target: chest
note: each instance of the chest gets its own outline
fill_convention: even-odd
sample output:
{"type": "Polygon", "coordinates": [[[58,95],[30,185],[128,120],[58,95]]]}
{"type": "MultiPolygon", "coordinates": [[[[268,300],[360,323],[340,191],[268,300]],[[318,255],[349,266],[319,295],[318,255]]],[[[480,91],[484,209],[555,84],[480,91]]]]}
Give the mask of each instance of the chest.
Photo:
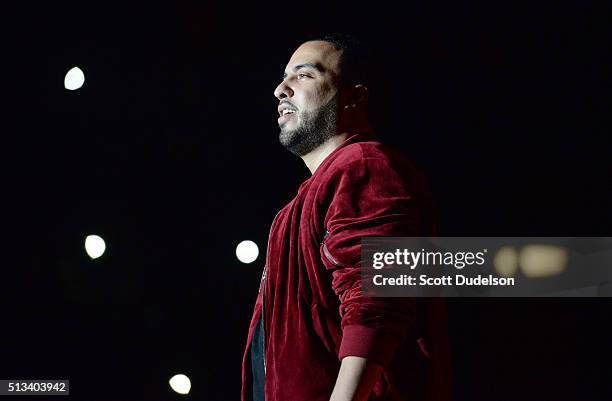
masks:
{"type": "Polygon", "coordinates": [[[327,281],[325,268],[321,261],[321,246],[326,231],[323,223],[325,215],[323,208],[310,191],[300,191],[295,198],[280,211],[276,217],[271,228],[267,249],[267,262],[268,280],[266,284],[270,294],[275,294],[274,297],[289,297],[297,295],[307,295],[317,291],[319,286],[327,281]]]}

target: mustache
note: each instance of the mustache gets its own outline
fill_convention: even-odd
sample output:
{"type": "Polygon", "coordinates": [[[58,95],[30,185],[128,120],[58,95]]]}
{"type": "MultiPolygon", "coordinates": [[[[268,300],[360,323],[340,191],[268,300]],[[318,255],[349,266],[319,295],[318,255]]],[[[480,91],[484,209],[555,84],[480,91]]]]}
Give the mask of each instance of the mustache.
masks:
{"type": "Polygon", "coordinates": [[[278,105],[279,107],[286,104],[287,105],[288,105],[294,109],[296,110],[298,109],[294,104],[287,100],[282,100],[278,105]]]}

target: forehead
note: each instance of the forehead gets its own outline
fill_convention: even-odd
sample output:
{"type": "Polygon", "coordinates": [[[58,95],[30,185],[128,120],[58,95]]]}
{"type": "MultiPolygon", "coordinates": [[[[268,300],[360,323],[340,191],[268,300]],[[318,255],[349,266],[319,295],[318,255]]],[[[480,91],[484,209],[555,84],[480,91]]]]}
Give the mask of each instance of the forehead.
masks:
{"type": "Polygon", "coordinates": [[[322,71],[331,73],[335,75],[338,73],[340,58],[343,51],[331,43],[324,41],[311,41],[303,44],[294,52],[289,61],[286,68],[286,73],[292,70],[297,66],[307,64],[312,64],[322,71]]]}

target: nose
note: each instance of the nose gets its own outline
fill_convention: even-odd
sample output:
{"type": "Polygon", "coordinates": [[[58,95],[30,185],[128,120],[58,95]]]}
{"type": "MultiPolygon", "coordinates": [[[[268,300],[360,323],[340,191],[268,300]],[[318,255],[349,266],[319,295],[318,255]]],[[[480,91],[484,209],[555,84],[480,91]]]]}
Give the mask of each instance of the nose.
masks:
{"type": "Polygon", "coordinates": [[[274,91],[274,96],[278,99],[280,100],[288,97],[292,97],[293,95],[293,90],[287,85],[286,80],[283,80],[276,88],[274,91]]]}

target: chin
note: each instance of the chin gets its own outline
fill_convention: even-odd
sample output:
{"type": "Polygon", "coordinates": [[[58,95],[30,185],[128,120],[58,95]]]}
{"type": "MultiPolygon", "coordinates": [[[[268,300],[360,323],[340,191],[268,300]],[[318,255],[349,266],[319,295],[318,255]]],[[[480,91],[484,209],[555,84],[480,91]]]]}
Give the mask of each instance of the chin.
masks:
{"type": "Polygon", "coordinates": [[[279,138],[289,138],[292,136],[293,132],[294,131],[290,131],[285,128],[282,128],[280,129],[279,138]]]}
{"type": "Polygon", "coordinates": [[[285,131],[288,130],[292,130],[296,128],[291,126],[294,122],[292,121],[288,121],[286,122],[285,122],[281,125],[279,125],[280,129],[285,131]]]}
{"type": "Polygon", "coordinates": [[[285,124],[279,126],[280,130],[280,135],[283,136],[291,136],[296,130],[296,128],[291,126],[289,123],[285,123],[285,124]]]}
{"type": "Polygon", "coordinates": [[[286,146],[290,144],[294,141],[296,133],[295,130],[289,130],[285,127],[280,130],[279,137],[279,139],[280,143],[284,146],[286,146]]]}

